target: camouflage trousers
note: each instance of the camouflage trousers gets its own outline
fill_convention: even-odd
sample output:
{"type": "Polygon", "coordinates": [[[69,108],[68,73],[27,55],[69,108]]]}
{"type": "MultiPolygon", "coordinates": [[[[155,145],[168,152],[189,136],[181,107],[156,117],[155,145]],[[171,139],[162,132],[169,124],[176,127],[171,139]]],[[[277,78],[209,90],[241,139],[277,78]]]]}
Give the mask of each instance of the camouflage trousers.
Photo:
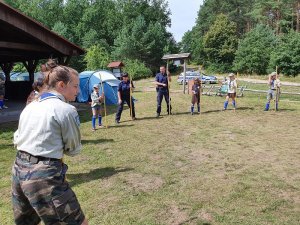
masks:
{"type": "Polygon", "coordinates": [[[42,220],[45,225],[57,225],[61,224],[66,225],[81,225],[85,218],[75,194],[71,189],[65,179],[65,174],[67,170],[67,165],[58,160],[56,161],[46,160],[33,163],[18,155],[12,168],[12,200],[15,223],[18,225],[36,225],[42,220]]]}

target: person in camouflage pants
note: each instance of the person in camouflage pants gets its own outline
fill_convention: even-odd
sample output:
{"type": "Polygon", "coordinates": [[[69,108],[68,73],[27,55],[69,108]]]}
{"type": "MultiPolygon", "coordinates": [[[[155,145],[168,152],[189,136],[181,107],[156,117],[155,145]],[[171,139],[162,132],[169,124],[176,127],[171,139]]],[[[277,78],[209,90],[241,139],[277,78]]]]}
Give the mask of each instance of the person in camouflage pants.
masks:
{"type": "Polygon", "coordinates": [[[62,163],[61,160],[33,162],[32,158],[24,152],[19,151],[17,155],[16,161],[13,167],[13,182],[12,189],[13,197],[14,213],[16,220],[16,224],[24,225],[29,224],[38,224],[42,219],[45,224],[81,224],[84,219],[84,216],[74,193],[69,187],[68,183],[65,180],[65,174],[67,170],[67,165],[62,163]],[[65,223],[59,223],[63,221],[65,223]]]}
{"type": "Polygon", "coordinates": [[[81,142],[80,125],[79,116],[75,107],[67,103],[70,101],[74,101],[78,92],[79,83],[78,72],[71,68],[63,66],[58,66],[54,64],[49,64],[50,69],[44,73],[43,88],[44,92],[40,94],[38,100],[32,102],[25,107],[20,116],[18,128],[14,135],[14,144],[18,150],[14,164],[12,168],[12,200],[15,224],[20,225],[38,225],[41,221],[46,225],[88,225],[88,222],[74,193],[65,179],[67,169],[67,165],[63,163],[63,159],[64,155],[73,156],[79,154],[82,148],[81,142]]]}

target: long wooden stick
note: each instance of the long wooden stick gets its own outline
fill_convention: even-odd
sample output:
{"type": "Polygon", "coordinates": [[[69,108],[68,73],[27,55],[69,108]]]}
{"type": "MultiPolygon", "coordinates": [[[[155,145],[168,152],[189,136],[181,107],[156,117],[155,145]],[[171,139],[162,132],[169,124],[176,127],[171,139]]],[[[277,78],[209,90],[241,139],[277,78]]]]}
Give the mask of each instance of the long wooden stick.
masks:
{"type": "Polygon", "coordinates": [[[103,127],[107,128],[108,127],[107,123],[107,119],[106,106],[106,102],[105,98],[106,100],[104,89],[102,78],[101,72],[99,72],[100,76],[100,81],[102,92],[104,95],[103,101],[104,105],[104,116],[105,116],[104,118],[105,122],[105,126],[103,127]]]}
{"type": "Polygon", "coordinates": [[[129,73],[130,85],[130,107],[129,105],[130,109],[130,114],[132,120],[133,118],[132,111],[133,113],[132,108],[132,86],[133,82],[130,74],[129,73]]]}
{"type": "Polygon", "coordinates": [[[169,106],[168,104],[169,112],[168,114],[171,115],[171,102],[170,91],[170,87],[169,74],[170,76],[169,71],[169,61],[167,61],[167,66],[166,71],[167,75],[168,87],[168,98],[169,106]]]}
{"type": "Polygon", "coordinates": [[[276,89],[275,104],[274,103],[275,111],[279,110],[278,109],[278,105],[279,91],[277,83],[278,75],[278,66],[276,66],[276,80],[275,81],[276,89]]]}

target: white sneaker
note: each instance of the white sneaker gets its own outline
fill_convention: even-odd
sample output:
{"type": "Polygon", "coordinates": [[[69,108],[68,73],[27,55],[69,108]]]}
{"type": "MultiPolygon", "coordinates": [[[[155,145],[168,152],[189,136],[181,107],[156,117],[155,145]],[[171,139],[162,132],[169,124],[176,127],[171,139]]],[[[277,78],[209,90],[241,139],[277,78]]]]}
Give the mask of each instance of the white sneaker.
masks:
{"type": "Polygon", "coordinates": [[[7,109],[8,107],[4,105],[3,104],[3,109],[7,109]]]}
{"type": "Polygon", "coordinates": [[[1,110],[4,108],[0,107],[0,111],[1,110]]]}

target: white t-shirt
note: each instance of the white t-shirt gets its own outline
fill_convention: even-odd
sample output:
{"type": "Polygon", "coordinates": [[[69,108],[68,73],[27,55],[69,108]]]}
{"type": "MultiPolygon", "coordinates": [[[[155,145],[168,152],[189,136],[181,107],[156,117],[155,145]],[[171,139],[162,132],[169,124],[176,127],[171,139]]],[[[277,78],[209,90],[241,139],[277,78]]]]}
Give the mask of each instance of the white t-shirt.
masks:
{"type": "Polygon", "coordinates": [[[236,80],[235,79],[231,81],[230,79],[226,81],[226,82],[228,86],[228,93],[236,93],[237,85],[236,80]]]}

